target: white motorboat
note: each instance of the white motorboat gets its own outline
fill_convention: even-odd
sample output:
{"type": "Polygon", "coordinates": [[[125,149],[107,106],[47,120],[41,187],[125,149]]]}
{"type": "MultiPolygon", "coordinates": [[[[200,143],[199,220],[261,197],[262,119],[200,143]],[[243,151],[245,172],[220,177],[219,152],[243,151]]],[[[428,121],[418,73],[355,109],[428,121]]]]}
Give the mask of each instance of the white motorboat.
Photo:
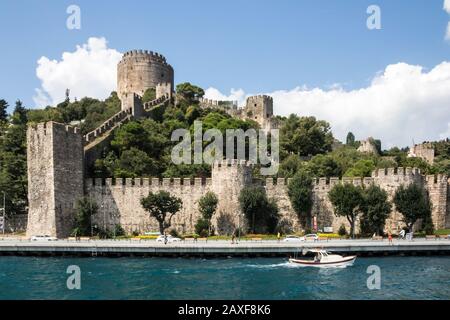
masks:
{"type": "Polygon", "coordinates": [[[335,267],[348,266],[353,264],[356,259],[356,256],[350,256],[344,257],[340,255],[330,253],[325,250],[319,249],[308,249],[303,251],[303,256],[309,252],[314,253],[315,255],[313,260],[306,260],[294,258],[290,258],[288,262],[298,264],[304,266],[310,266],[317,267],[324,266],[335,267]]]}

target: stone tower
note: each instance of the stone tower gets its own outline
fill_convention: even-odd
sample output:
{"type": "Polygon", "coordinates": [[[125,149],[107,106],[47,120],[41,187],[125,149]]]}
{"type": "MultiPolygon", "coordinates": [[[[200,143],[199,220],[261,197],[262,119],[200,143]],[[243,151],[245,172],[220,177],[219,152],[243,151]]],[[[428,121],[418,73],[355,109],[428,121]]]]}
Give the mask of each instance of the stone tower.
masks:
{"type": "Polygon", "coordinates": [[[213,224],[217,225],[217,219],[223,219],[227,220],[229,226],[229,230],[224,230],[219,233],[228,233],[228,231],[232,231],[240,225],[242,227],[245,222],[242,216],[238,200],[241,191],[244,187],[252,184],[252,165],[248,162],[244,160],[231,159],[215,162],[212,166],[212,190],[217,196],[219,200],[215,216],[213,218],[213,224]]]}
{"type": "Polygon", "coordinates": [[[244,113],[244,117],[256,121],[261,127],[261,128],[265,130],[270,129],[271,125],[271,121],[273,114],[273,98],[269,96],[265,95],[259,95],[257,96],[253,96],[248,98],[246,102],[244,113]]]}
{"type": "Polygon", "coordinates": [[[73,225],[75,202],[83,196],[83,151],[82,136],[76,128],[53,122],[48,122],[29,126],[27,132],[28,193],[29,206],[27,236],[40,235],[48,235],[60,238],[69,236],[73,225]]]}
{"type": "Polygon", "coordinates": [[[141,97],[148,88],[158,88],[159,93],[163,87],[165,92],[167,91],[172,92],[174,87],[174,71],[171,65],[166,62],[166,58],[160,54],[145,50],[134,50],[124,53],[122,60],[118,63],[117,70],[117,93],[122,102],[122,109],[127,108],[126,99],[129,95],[135,94],[141,97]]]}

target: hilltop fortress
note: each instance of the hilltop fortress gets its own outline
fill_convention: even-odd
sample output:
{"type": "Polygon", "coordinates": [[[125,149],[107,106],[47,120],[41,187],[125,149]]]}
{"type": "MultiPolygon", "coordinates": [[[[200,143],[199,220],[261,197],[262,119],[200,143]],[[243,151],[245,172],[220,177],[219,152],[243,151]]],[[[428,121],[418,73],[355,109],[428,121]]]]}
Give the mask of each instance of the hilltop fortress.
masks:
{"type": "MultiPolygon", "coordinates": [[[[264,181],[253,179],[251,171],[253,165],[247,161],[225,160],[213,163],[211,178],[184,179],[180,178],[164,179],[144,177],[136,179],[94,179],[86,176],[86,169],[99,157],[104,146],[111,140],[113,131],[128,121],[148,116],[149,111],[156,106],[167,104],[175,99],[174,90],[174,71],[161,54],[134,49],[124,54],[117,68],[117,92],[122,103],[121,110],[93,131],[83,136],[77,128],[54,122],[41,123],[29,126],[27,133],[28,188],[29,208],[27,228],[27,235],[49,235],[61,238],[69,236],[73,227],[76,201],[84,196],[94,199],[100,208],[93,218],[93,223],[104,229],[112,229],[118,223],[127,231],[145,232],[158,230],[157,223],[140,205],[140,199],[152,191],[165,190],[182,199],[183,207],[173,218],[172,227],[183,233],[192,233],[199,217],[198,200],[208,191],[214,191],[219,198],[218,209],[212,220],[216,231],[222,234],[229,234],[237,228],[245,225],[245,219],[240,211],[238,200],[239,194],[244,187],[256,184],[263,186],[268,196],[276,200],[280,213],[280,224],[290,232],[302,230],[287,193],[288,180],[268,178],[264,181]],[[156,100],[143,103],[142,96],[148,88],[156,88],[156,100]]],[[[346,218],[336,218],[327,194],[336,183],[352,183],[356,185],[366,185],[375,184],[387,191],[391,200],[395,191],[400,185],[416,183],[429,193],[432,204],[432,219],[436,229],[450,228],[450,190],[448,177],[443,175],[433,176],[423,176],[418,169],[409,168],[379,169],[368,178],[317,178],[313,186],[313,216],[317,217],[318,228],[332,227],[335,233],[341,224],[349,225],[346,218]]],[[[248,98],[244,107],[240,108],[236,102],[199,99],[199,105],[205,108],[218,108],[235,117],[254,120],[265,130],[278,127],[277,122],[273,115],[273,101],[270,96],[261,95],[248,98]]],[[[403,226],[400,214],[394,210],[386,224],[386,228],[394,232],[403,226]]]]}

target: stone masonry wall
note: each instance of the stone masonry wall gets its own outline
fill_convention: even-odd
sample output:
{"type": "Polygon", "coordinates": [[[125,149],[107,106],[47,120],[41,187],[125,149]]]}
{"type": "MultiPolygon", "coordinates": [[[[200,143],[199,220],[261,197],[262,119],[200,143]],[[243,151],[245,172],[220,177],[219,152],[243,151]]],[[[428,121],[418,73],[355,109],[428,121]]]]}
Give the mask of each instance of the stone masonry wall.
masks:
{"type": "MultiPolygon", "coordinates": [[[[126,230],[151,231],[158,231],[156,220],[148,217],[147,213],[142,209],[139,200],[151,191],[165,190],[181,198],[183,202],[183,210],[175,216],[172,224],[179,232],[190,233],[194,231],[194,226],[200,215],[198,211],[198,199],[208,191],[213,191],[219,198],[218,210],[212,220],[213,225],[220,234],[228,234],[239,226],[245,226],[245,219],[240,210],[238,200],[239,194],[243,187],[256,183],[252,180],[250,163],[233,160],[214,164],[212,170],[212,178],[204,181],[197,179],[193,182],[189,179],[138,179],[134,181],[130,179],[113,183],[112,179],[107,179],[105,185],[101,184],[101,180],[96,180],[95,187],[92,180],[87,181],[87,194],[96,200],[101,207],[99,214],[95,221],[101,226],[104,218],[106,226],[121,223],[126,230]]],[[[424,192],[428,191],[433,204],[432,217],[436,229],[448,227],[449,221],[449,209],[447,205],[449,194],[447,177],[441,176],[436,177],[431,176],[425,177],[421,175],[418,169],[407,168],[387,169],[381,169],[374,172],[372,177],[360,178],[345,178],[341,180],[337,178],[319,178],[314,181],[313,190],[313,205],[312,214],[317,217],[318,228],[331,227],[335,233],[343,223],[349,230],[349,224],[345,217],[336,217],[327,194],[336,183],[349,183],[368,186],[375,183],[388,192],[389,200],[392,200],[395,190],[402,184],[416,183],[424,187],[424,192]]],[[[288,230],[296,232],[302,229],[288,197],[287,187],[289,179],[280,178],[276,179],[268,178],[263,185],[269,198],[275,199],[279,208],[281,224],[288,230]]],[[[397,233],[403,225],[401,214],[394,209],[386,223],[386,230],[397,233]]],[[[355,227],[359,229],[359,220],[355,227]]]]}
{"type": "Polygon", "coordinates": [[[71,230],[75,212],[74,208],[77,200],[83,196],[83,143],[81,134],[76,128],[53,122],[48,122],[28,127],[27,134],[28,195],[29,203],[29,208],[27,232],[27,236],[38,235],[47,235],[59,237],[65,237],[69,235],[71,230]]]}
{"type": "Polygon", "coordinates": [[[174,71],[171,65],[167,64],[165,57],[157,53],[146,51],[148,50],[132,50],[124,54],[122,60],[118,63],[117,70],[117,90],[119,98],[123,101],[127,95],[135,93],[136,94],[142,96],[147,88],[156,88],[159,83],[169,83],[171,88],[174,89],[174,71]]]}

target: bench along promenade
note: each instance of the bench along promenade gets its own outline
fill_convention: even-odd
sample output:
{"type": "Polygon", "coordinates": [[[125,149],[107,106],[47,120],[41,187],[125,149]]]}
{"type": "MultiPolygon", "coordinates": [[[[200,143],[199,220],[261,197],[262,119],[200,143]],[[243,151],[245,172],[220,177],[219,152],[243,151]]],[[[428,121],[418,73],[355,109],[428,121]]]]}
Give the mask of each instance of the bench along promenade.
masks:
{"type": "Polygon", "coordinates": [[[89,239],[73,240],[41,241],[33,241],[22,239],[0,238],[0,255],[66,256],[95,256],[116,257],[120,256],[193,257],[263,257],[280,256],[287,257],[291,255],[300,253],[304,248],[322,248],[333,252],[345,254],[356,254],[361,256],[406,255],[450,255],[450,239],[440,238],[418,238],[411,240],[399,240],[395,239],[390,243],[387,239],[375,240],[370,239],[342,240],[336,239],[299,242],[286,242],[274,240],[247,240],[232,244],[230,240],[191,240],[169,243],[165,244],[154,240],[128,239],[114,240],[93,240],[89,239]]]}

